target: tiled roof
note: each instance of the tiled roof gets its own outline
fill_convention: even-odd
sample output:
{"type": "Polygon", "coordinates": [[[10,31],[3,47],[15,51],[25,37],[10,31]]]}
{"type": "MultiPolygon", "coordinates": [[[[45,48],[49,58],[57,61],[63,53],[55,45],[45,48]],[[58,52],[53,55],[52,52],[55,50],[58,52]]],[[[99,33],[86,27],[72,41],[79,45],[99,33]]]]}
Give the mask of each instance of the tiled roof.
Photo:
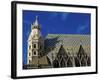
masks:
{"type": "Polygon", "coordinates": [[[82,45],[85,45],[90,44],[90,35],[77,35],[73,34],[75,35],[67,34],[69,35],[65,34],[48,34],[46,38],[47,41],[48,39],[49,44],[48,42],[48,46],[52,46],[56,43],[63,41],[63,44],[68,46],[72,45],[70,46],[75,45],[79,45],[81,41],[82,45]]]}
{"type": "Polygon", "coordinates": [[[49,34],[46,36],[45,43],[45,49],[47,54],[50,59],[52,59],[49,57],[56,57],[57,54],[61,45],[62,44],[66,51],[67,52],[71,53],[69,54],[72,55],[73,54],[74,55],[78,52],[80,45],[80,43],[83,47],[85,51],[89,56],[90,52],[90,46],[91,40],[90,39],[90,35],[83,35],[69,34],[49,34]]]}

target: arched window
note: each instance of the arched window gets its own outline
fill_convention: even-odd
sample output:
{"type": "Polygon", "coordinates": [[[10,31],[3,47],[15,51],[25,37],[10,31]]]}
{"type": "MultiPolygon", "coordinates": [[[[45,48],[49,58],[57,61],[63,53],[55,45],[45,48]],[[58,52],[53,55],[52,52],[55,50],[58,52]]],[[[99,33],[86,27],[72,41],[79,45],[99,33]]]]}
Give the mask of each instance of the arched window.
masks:
{"type": "Polygon", "coordinates": [[[31,56],[31,53],[29,51],[29,56],[31,56]]]}
{"type": "Polygon", "coordinates": [[[90,56],[89,58],[88,56],[87,62],[87,66],[90,66],[91,64],[90,56]]]}
{"type": "Polygon", "coordinates": [[[29,65],[31,62],[31,60],[29,60],[29,65]]]}
{"type": "Polygon", "coordinates": [[[53,61],[53,66],[54,68],[58,68],[59,66],[59,62],[56,60],[53,61]]]}
{"type": "Polygon", "coordinates": [[[36,51],[34,51],[34,55],[36,55],[36,51]]]}
{"type": "Polygon", "coordinates": [[[66,64],[63,58],[62,59],[60,63],[61,68],[62,67],[66,67],[66,64]]]}
{"type": "Polygon", "coordinates": [[[82,58],[81,62],[81,66],[86,66],[86,62],[84,58],[82,58]]]}
{"type": "Polygon", "coordinates": [[[36,48],[36,44],[34,44],[34,48],[36,48]]]}
{"type": "Polygon", "coordinates": [[[67,67],[72,67],[73,65],[71,59],[69,58],[67,62],[67,67]]]}
{"type": "Polygon", "coordinates": [[[78,58],[76,56],[75,61],[75,65],[76,67],[80,67],[80,63],[78,58]]]}

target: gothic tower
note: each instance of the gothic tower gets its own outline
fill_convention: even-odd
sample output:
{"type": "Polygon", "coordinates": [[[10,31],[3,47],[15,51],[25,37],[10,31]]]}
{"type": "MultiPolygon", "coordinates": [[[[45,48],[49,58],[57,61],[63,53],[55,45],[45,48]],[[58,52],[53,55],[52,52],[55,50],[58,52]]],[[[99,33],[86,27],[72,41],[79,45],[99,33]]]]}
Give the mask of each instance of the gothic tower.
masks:
{"type": "Polygon", "coordinates": [[[35,22],[31,25],[31,32],[28,39],[28,49],[27,62],[28,65],[33,65],[37,67],[39,64],[39,58],[41,58],[43,56],[44,52],[44,40],[41,34],[41,27],[38,21],[38,17],[36,16],[35,22]]]}

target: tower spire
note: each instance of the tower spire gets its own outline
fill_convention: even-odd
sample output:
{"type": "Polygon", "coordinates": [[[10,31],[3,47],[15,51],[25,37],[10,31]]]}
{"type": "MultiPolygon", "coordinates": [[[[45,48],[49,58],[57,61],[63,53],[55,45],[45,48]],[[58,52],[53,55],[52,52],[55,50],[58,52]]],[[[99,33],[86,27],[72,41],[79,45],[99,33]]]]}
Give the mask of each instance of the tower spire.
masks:
{"type": "Polygon", "coordinates": [[[40,29],[40,25],[38,21],[38,16],[35,17],[35,23],[34,21],[32,29],[35,28],[40,29]]]}
{"type": "Polygon", "coordinates": [[[38,21],[38,17],[37,15],[35,21],[34,25],[37,26],[39,25],[38,21]]]}

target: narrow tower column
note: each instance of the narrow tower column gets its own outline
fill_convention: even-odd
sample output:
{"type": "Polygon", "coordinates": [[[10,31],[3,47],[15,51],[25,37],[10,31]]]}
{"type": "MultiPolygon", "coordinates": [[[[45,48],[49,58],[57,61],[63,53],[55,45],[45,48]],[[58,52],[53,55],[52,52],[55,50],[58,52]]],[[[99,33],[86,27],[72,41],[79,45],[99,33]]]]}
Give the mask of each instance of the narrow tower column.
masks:
{"type": "Polygon", "coordinates": [[[40,25],[38,21],[38,17],[37,15],[35,21],[31,26],[31,30],[28,40],[28,53],[27,60],[27,64],[30,65],[30,64],[37,68],[38,68],[39,64],[39,58],[44,54],[43,50],[44,52],[44,40],[41,34],[41,30],[40,25]]]}

